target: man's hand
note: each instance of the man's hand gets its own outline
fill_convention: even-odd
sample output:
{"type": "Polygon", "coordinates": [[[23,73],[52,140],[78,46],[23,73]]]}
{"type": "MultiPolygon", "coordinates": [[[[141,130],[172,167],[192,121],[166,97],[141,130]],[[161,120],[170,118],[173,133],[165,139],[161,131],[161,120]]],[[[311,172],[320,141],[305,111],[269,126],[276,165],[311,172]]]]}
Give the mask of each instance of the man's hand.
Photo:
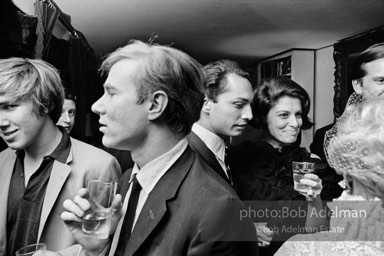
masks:
{"type": "Polygon", "coordinates": [[[256,229],[257,234],[257,238],[259,246],[264,247],[269,245],[273,237],[274,233],[274,231],[267,227],[267,223],[255,223],[255,222],[253,223],[256,229]]]}
{"type": "Polygon", "coordinates": [[[110,239],[113,235],[115,231],[120,218],[121,218],[122,198],[119,194],[115,195],[113,202],[113,209],[111,225],[109,238],[105,239],[96,238],[83,233],[82,228],[82,222],[86,211],[90,209],[90,204],[87,199],[88,195],[87,189],[83,188],[79,190],[79,194],[75,197],[73,201],[68,199],[69,200],[64,201],[63,206],[65,210],[61,215],[62,220],[63,220],[74,237],[77,241],[83,248],[85,250],[92,255],[98,255],[109,245],[110,239]]]}

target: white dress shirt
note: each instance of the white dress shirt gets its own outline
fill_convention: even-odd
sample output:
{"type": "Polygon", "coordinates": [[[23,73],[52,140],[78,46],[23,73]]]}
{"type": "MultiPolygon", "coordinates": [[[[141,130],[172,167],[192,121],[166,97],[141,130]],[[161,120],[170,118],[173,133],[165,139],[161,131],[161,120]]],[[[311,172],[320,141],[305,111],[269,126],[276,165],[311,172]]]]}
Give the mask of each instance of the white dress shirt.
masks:
{"type": "Polygon", "coordinates": [[[122,212],[122,216],[119,222],[113,238],[111,247],[109,255],[111,256],[115,253],[121,231],[122,226],[127,210],[129,199],[131,193],[132,181],[133,177],[135,174],[138,181],[142,188],[139,197],[131,232],[134,228],[139,215],[149,195],[155,186],[161,178],[169,169],[180,157],[184,152],[188,146],[188,142],[186,138],[183,138],[169,151],[148,163],[140,169],[139,168],[135,162],[135,164],[132,171],[130,181],[131,184],[128,190],[124,200],[122,212]]]}
{"type": "Polygon", "coordinates": [[[228,171],[224,160],[225,158],[225,149],[226,145],[223,139],[218,136],[205,128],[196,123],[194,123],[192,127],[192,131],[202,140],[215,156],[228,178],[229,178],[228,171]]]}

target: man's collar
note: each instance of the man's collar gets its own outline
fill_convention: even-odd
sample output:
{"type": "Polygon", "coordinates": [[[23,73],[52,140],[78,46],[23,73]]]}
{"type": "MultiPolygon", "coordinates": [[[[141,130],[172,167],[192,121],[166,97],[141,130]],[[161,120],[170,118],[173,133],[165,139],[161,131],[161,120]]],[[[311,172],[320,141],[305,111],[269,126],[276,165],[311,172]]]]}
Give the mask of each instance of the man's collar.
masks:
{"type": "Polygon", "coordinates": [[[225,145],[226,147],[224,140],[217,135],[213,133],[207,129],[196,123],[192,125],[192,131],[198,136],[215,155],[217,157],[224,162],[225,152],[225,145]]]}
{"type": "Polygon", "coordinates": [[[135,175],[141,186],[144,191],[149,194],[160,179],[177,160],[181,156],[188,146],[188,142],[186,138],[182,138],[171,150],[151,161],[145,165],[140,169],[136,163],[135,163],[131,174],[130,181],[131,183],[134,175],[135,175]]]}

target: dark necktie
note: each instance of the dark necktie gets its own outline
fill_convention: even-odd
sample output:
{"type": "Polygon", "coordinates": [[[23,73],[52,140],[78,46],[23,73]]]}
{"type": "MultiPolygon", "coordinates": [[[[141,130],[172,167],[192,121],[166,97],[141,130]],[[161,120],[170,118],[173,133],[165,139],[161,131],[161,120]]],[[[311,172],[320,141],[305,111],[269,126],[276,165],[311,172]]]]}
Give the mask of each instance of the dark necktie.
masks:
{"type": "Polygon", "coordinates": [[[137,205],[141,189],[142,189],[139,183],[136,178],[136,175],[134,175],[131,187],[131,192],[129,200],[126,214],[123,222],[119,239],[115,254],[117,256],[123,256],[124,254],[125,248],[129,241],[133,224],[137,205]]]}
{"type": "Polygon", "coordinates": [[[231,172],[230,167],[228,163],[227,156],[228,147],[226,145],[225,147],[225,151],[224,162],[227,169],[227,173],[231,186],[233,186],[233,181],[231,172]]]}

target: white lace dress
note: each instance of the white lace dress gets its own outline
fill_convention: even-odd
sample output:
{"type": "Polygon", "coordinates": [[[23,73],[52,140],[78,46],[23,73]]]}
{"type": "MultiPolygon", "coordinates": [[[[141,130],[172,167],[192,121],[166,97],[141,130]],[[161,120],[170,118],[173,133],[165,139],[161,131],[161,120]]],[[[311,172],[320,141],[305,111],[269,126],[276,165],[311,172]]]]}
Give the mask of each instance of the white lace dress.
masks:
{"type": "Polygon", "coordinates": [[[384,255],[384,211],[380,199],[375,198],[373,203],[369,202],[358,196],[352,196],[344,192],[341,196],[333,202],[329,204],[329,208],[337,213],[352,211],[356,213],[365,213],[361,216],[353,215],[349,218],[341,217],[331,218],[330,231],[321,232],[312,234],[300,235],[295,235],[283,244],[281,248],[276,252],[275,256],[324,256],[360,256],[364,255],[371,256],[380,256],[384,255]],[[357,211],[356,206],[360,206],[362,211],[357,211]],[[347,201],[352,201],[349,205],[347,201]]]}

